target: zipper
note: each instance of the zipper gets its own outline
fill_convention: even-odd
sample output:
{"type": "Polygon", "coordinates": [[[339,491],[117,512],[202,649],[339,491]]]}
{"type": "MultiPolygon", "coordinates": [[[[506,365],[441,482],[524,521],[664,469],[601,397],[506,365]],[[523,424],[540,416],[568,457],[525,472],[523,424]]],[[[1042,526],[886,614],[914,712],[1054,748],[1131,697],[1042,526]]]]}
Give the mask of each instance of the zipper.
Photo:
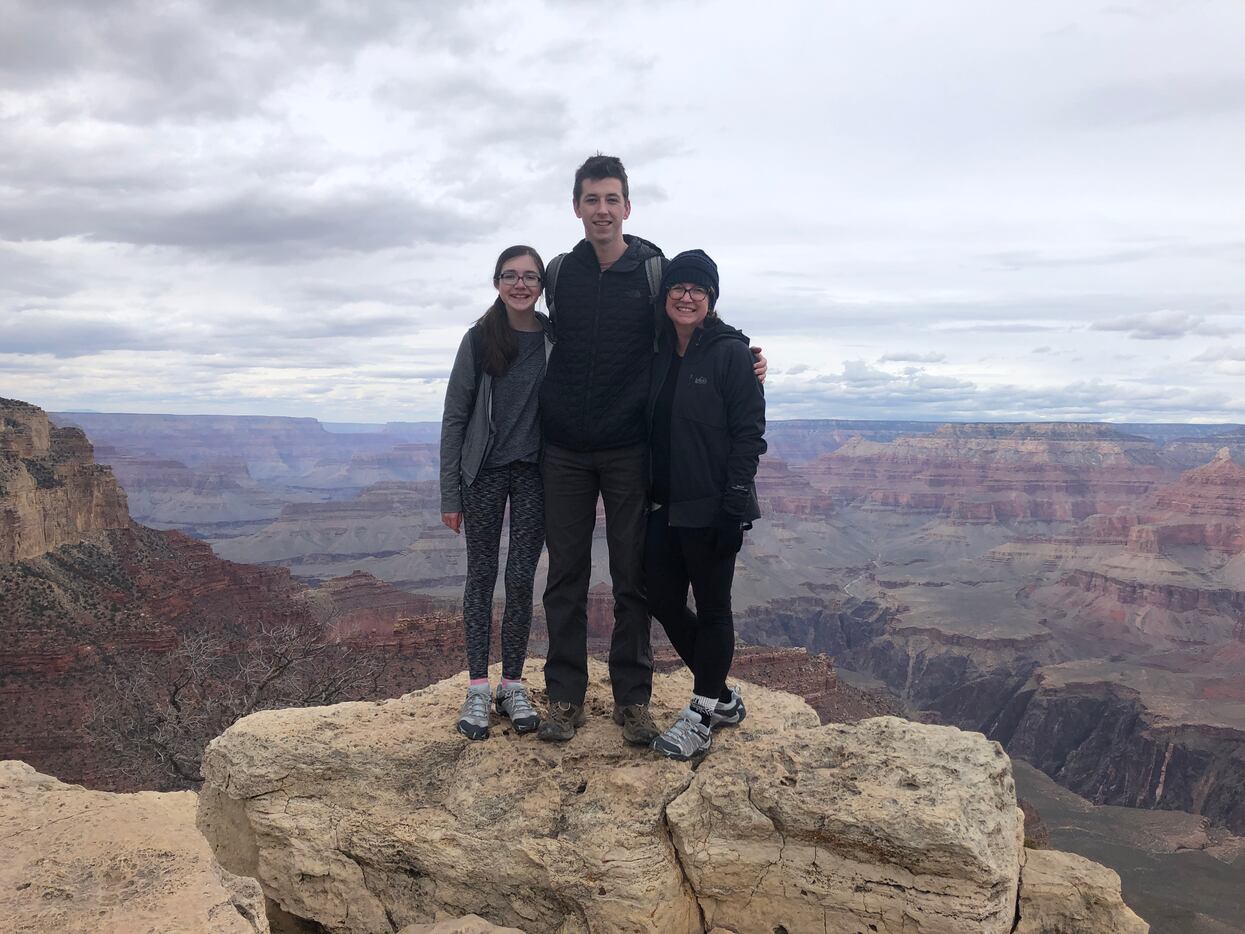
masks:
{"type": "MultiPolygon", "coordinates": [[[[656,403],[666,380],[668,376],[670,361],[667,359],[655,392],[652,396],[647,408],[647,442],[651,452],[654,435],[654,418],[656,403]]],[[[652,490],[654,480],[652,456],[646,458],[648,478],[648,492],[652,490]]],[[[655,340],[654,358],[658,358],[657,349],[655,340]]],[[[661,365],[660,359],[655,359],[653,365],[661,365]]],[[[673,399],[672,401],[672,416],[673,414],[673,399]]]]}

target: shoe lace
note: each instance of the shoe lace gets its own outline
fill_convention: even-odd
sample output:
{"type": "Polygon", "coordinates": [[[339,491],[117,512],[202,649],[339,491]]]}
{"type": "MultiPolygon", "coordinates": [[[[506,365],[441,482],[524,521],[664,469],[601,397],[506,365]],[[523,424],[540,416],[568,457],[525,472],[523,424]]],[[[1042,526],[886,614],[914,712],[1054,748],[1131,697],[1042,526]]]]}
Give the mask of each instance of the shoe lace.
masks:
{"type": "Polygon", "coordinates": [[[503,703],[507,706],[510,717],[520,719],[527,716],[534,715],[536,712],[528,697],[526,690],[521,687],[516,687],[506,693],[503,697],[503,703]]]}
{"type": "Polygon", "coordinates": [[[482,692],[470,691],[467,696],[463,709],[463,718],[483,719],[487,720],[490,697],[482,692]]]}
{"type": "Polygon", "coordinates": [[[622,714],[624,719],[641,726],[655,729],[655,723],[648,707],[644,705],[630,705],[622,708],[622,714]]]}
{"type": "Polygon", "coordinates": [[[669,739],[681,746],[685,746],[694,736],[697,742],[702,738],[698,727],[703,726],[698,718],[693,719],[695,715],[684,714],[670,727],[666,734],[669,739]]]}
{"type": "Polygon", "coordinates": [[[550,706],[550,715],[551,719],[564,723],[569,723],[574,719],[575,711],[575,705],[568,702],[553,702],[550,706]]]}

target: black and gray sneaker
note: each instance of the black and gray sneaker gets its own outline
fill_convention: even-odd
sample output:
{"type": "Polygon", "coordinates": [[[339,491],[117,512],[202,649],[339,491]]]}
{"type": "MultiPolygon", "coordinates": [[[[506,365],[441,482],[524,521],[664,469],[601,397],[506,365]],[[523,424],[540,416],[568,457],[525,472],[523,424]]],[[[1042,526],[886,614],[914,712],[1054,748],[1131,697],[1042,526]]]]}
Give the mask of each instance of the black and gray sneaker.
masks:
{"type": "Polygon", "coordinates": [[[510,720],[516,732],[522,734],[536,731],[540,724],[540,717],[531,703],[525,685],[518,684],[508,687],[498,686],[495,700],[497,714],[510,720]]]}
{"type": "Polygon", "coordinates": [[[657,737],[659,732],[647,704],[615,705],[612,716],[613,721],[622,727],[622,733],[625,741],[633,745],[650,746],[657,737]]]}
{"type": "Polygon", "coordinates": [[[586,718],[582,705],[565,702],[550,702],[547,717],[540,722],[538,735],[539,739],[549,741],[566,741],[574,737],[577,728],[585,723],[586,718]]]}
{"type": "Polygon", "coordinates": [[[460,710],[460,717],[456,726],[458,732],[472,740],[481,740],[488,737],[489,729],[489,709],[492,698],[491,691],[487,685],[469,686],[466,699],[460,710]]]}
{"type": "Polygon", "coordinates": [[[729,703],[719,702],[711,716],[711,729],[716,729],[723,726],[731,726],[738,725],[746,716],[746,710],[739,687],[730,687],[731,699],[729,703]]]}
{"type": "Polygon", "coordinates": [[[700,714],[690,707],[682,711],[674,725],[652,742],[652,749],[670,758],[685,761],[704,754],[709,750],[711,742],[710,727],[704,724],[700,714]]]}

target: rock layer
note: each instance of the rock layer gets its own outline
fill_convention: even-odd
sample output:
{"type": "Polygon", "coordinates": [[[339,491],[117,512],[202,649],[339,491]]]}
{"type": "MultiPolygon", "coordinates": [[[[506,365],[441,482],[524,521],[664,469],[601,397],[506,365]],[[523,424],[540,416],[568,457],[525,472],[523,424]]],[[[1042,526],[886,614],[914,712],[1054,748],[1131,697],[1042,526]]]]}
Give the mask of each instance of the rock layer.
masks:
{"type": "Polygon", "coordinates": [[[1045,932],[1093,932],[1097,934],[1145,934],[1150,928],[1124,904],[1120,892],[1120,878],[1114,871],[1075,854],[1046,850],[1027,850],[1020,894],[1019,922],[1014,934],[1041,934],[1045,932]]]}
{"type": "Polygon", "coordinates": [[[181,934],[265,934],[269,931],[261,888],[251,879],[234,876],[217,865],[205,840],[194,829],[196,797],[192,792],[108,794],[61,783],[20,762],[0,762],[0,839],[4,839],[5,857],[0,862],[0,911],[5,930],[52,934],[93,934],[104,931],[149,934],[177,931],[181,934]]]}
{"type": "MultiPolygon", "coordinates": [[[[466,682],[461,675],[395,701],[259,713],[238,722],[208,748],[198,824],[226,868],[256,877],[282,909],[334,932],[383,932],[469,913],[528,932],[705,931],[715,926],[733,931],[919,932],[1011,931],[1020,877],[1022,824],[1007,756],[982,736],[888,717],[822,728],[809,706],[789,695],[745,686],[750,715],[739,728],[715,734],[713,751],[699,768],[626,746],[609,718],[611,702],[603,664],[591,662],[587,721],[570,743],[558,745],[517,736],[495,721],[492,739],[472,744],[452,730],[466,682]]],[[[653,705],[658,720],[667,723],[690,692],[690,677],[684,673],[656,678],[653,705]]]]}
{"type": "Polygon", "coordinates": [[[966,524],[993,524],[1021,519],[1074,520],[1110,511],[1175,476],[1176,469],[1149,440],[1093,424],[950,424],[940,426],[933,435],[908,435],[886,444],[858,439],[800,468],[812,485],[843,500],[868,503],[876,507],[943,514],[966,524]]]}
{"type": "Polygon", "coordinates": [[[0,398],[0,565],[44,554],[64,544],[77,542],[87,533],[127,527],[130,523],[125,497],[110,470],[95,463],[91,445],[79,429],[53,427],[42,410],[22,402],[0,398]]]}
{"type": "Polygon", "coordinates": [[[837,930],[1010,932],[1014,917],[1022,821],[1018,817],[1009,761],[1001,748],[974,734],[892,718],[876,718],[851,726],[833,725],[771,737],[747,749],[709,758],[667,813],[677,851],[708,925],[740,930],[837,930]]]}

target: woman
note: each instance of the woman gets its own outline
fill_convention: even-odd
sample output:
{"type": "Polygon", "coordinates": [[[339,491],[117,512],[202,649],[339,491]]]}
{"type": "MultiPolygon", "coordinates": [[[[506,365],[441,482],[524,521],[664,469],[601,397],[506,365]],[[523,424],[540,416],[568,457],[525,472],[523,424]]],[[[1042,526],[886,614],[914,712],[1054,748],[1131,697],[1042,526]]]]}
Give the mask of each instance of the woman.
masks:
{"type": "Polygon", "coordinates": [[[441,521],[456,534],[466,529],[467,573],[463,606],[470,685],[456,729],[473,741],[488,737],[490,703],[520,734],[537,730],[540,720],[521,681],[531,621],[533,578],[544,540],[543,489],[538,464],[541,441],[537,406],[540,385],[551,344],[547,334],[548,318],[535,312],[545,272],[540,256],[532,247],[517,245],[504,250],[496,261],[493,282],[498,298],[462,339],[447,387],[441,438],[441,521]],[[497,575],[500,536],[507,500],[510,504],[510,535],[505,577],[505,609],[501,625],[502,677],[494,698],[488,677],[493,595],[497,575]]]}
{"type": "Polygon", "coordinates": [[[656,751],[682,761],[709,751],[712,728],[740,723],[746,713],[739,691],[725,685],[733,656],[734,634],[730,595],[736,556],[742,545],[743,533],[759,515],[753,480],[765,445],[764,398],[745,335],[722,322],[714,311],[720,290],[717,265],[701,250],[676,255],[663,275],[660,293],[666,320],[662,322],[649,399],[652,484],[645,559],[649,610],[662,624],[673,646],[694,675],[693,697],[672,726],[652,743],[656,751]],[[695,598],[696,612],[686,607],[689,583],[695,598]]]}

